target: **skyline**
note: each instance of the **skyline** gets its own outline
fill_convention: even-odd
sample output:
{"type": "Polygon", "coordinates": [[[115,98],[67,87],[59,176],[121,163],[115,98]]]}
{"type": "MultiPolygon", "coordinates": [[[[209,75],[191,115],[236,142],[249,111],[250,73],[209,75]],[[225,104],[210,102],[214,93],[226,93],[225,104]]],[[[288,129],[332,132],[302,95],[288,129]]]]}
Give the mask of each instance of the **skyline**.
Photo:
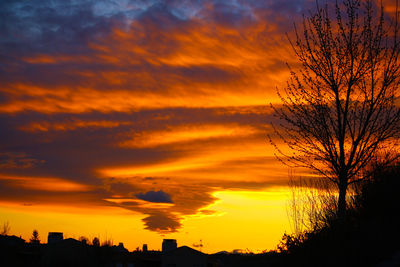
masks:
{"type": "MultiPolygon", "coordinates": [[[[189,246],[203,240],[205,252],[248,248],[253,251],[273,249],[285,231],[290,232],[286,212],[288,169],[276,160],[273,147],[268,143],[267,134],[272,132],[268,122],[274,119],[269,103],[279,104],[276,88],[283,88],[290,74],[286,63],[295,68],[297,63],[285,34],[293,35],[293,23],[301,22],[302,14],[315,9],[315,1],[113,1],[40,1],[33,3],[21,1],[1,2],[0,47],[1,62],[0,113],[1,136],[0,165],[0,219],[10,222],[12,234],[21,234],[27,241],[34,228],[41,232],[61,231],[70,237],[89,236],[108,236],[125,244],[130,251],[145,242],[153,249],[164,238],[174,238],[189,246]]],[[[390,13],[396,1],[390,1],[384,5],[390,13]]]]}

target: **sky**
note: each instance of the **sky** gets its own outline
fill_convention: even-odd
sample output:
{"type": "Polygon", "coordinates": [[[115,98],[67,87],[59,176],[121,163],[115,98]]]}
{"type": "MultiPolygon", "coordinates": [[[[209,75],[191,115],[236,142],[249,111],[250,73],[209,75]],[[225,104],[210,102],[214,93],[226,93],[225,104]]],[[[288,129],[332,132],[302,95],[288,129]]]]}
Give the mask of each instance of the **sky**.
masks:
{"type": "Polygon", "coordinates": [[[293,23],[301,22],[302,16],[315,8],[315,0],[194,1],[72,0],[42,0],[38,1],[0,1],[0,155],[0,223],[9,221],[12,233],[28,240],[33,229],[37,229],[42,241],[46,241],[48,231],[62,231],[66,237],[112,239],[114,243],[123,242],[130,251],[146,243],[152,249],[161,249],[162,238],[176,238],[179,245],[187,245],[209,253],[239,249],[258,252],[275,248],[284,232],[290,232],[286,210],[288,169],[277,160],[266,136],[272,131],[269,121],[275,120],[269,103],[280,104],[275,89],[284,87],[289,75],[287,64],[295,68],[297,63],[287,38],[293,34],[293,23]]]}

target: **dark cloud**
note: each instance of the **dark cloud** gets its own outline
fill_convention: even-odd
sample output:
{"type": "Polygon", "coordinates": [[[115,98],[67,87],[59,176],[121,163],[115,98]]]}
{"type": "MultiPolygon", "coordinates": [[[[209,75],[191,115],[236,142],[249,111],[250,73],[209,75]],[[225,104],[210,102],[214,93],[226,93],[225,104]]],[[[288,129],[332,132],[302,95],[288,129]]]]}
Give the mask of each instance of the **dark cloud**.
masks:
{"type": "Polygon", "coordinates": [[[158,232],[161,233],[171,233],[175,232],[181,227],[180,218],[179,218],[174,215],[168,213],[160,212],[153,212],[155,213],[150,213],[149,216],[144,218],[143,221],[145,224],[145,229],[158,232]]]}
{"type": "Polygon", "coordinates": [[[131,196],[133,193],[138,191],[138,187],[133,185],[132,183],[127,182],[118,180],[113,178],[108,178],[110,179],[105,180],[105,183],[107,190],[114,194],[125,196],[131,196]]]}
{"type": "Polygon", "coordinates": [[[4,153],[0,153],[0,169],[22,169],[31,168],[38,164],[43,163],[44,163],[44,160],[40,160],[30,157],[24,153],[18,153],[13,152],[9,153],[3,152],[4,153]]]}
{"type": "Polygon", "coordinates": [[[161,190],[157,191],[150,191],[143,193],[136,194],[136,197],[143,200],[150,202],[159,203],[173,203],[170,196],[168,194],[161,190]]]}
{"type": "Polygon", "coordinates": [[[68,51],[76,53],[81,52],[88,53],[87,46],[88,41],[108,33],[112,27],[118,26],[124,29],[133,21],[143,24],[157,25],[160,30],[180,26],[193,20],[201,20],[208,23],[223,24],[235,27],[252,22],[266,20],[273,23],[280,17],[293,19],[294,15],[306,11],[312,1],[222,1],[218,0],[210,1],[132,1],[123,3],[117,2],[87,0],[75,2],[59,0],[55,1],[46,0],[44,1],[2,1],[0,7],[2,19],[0,26],[0,33],[2,37],[2,48],[17,49],[21,52],[32,50],[50,53],[56,53],[68,51]]]}

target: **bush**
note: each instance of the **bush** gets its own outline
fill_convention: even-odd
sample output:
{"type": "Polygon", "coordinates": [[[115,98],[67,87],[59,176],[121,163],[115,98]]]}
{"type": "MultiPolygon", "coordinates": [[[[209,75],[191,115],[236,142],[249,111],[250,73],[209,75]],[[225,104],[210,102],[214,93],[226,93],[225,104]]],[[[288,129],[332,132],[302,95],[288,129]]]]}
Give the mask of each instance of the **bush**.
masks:
{"type": "MultiPolygon", "coordinates": [[[[398,228],[400,224],[400,215],[397,210],[400,205],[400,197],[398,193],[400,186],[400,163],[384,168],[375,165],[373,174],[370,178],[358,186],[352,199],[344,222],[330,216],[321,216],[328,219],[323,227],[314,227],[303,232],[290,235],[285,233],[278,247],[278,251],[288,259],[288,265],[293,264],[298,266],[375,266],[386,259],[390,259],[396,252],[400,251],[400,232],[398,228]]],[[[332,210],[320,210],[319,215],[328,212],[332,216],[332,210]]]]}

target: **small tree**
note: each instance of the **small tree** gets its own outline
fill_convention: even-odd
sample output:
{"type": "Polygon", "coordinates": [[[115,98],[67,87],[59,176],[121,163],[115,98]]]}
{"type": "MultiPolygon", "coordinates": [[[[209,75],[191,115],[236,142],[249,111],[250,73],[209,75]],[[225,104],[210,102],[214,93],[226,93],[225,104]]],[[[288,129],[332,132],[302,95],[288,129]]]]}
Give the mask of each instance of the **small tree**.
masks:
{"type": "Polygon", "coordinates": [[[32,233],[32,235],[30,239],[30,243],[35,244],[39,244],[40,242],[38,231],[35,228],[32,233]]]}
{"type": "Polygon", "coordinates": [[[88,240],[89,241],[87,237],[83,236],[81,236],[80,238],[79,236],[79,241],[83,243],[84,244],[88,244],[88,240]]]}
{"type": "MultiPolygon", "coordinates": [[[[317,1],[317,11],[304,18],[301,31],[295,27],[295,41],[289,41],[301,65],[300,70],[296,72],[291,69],[291,77],[283,92],[278,90],[278,94],[282,102],[281,106],[271,106],[282,123],[280,125],[272,124],[278,137],[288,146],[288,150],[280,148],[271,136],[270,140],[277,150],[277,157],[289,166],[305,167],[330,180],[335,184],[339,192],[337,214],[342,221],[345,217],[346,205],[346,196],[349,185],[359,182],[366,177],[362,172],[371,160],[376,156],[378,151],[393,150],[398,143],[400,128],[400,111],[397,102],[400,70],[399,58],[400,50],[398,15],[397,9],[393,21],[384,12],[383,5],[378,11],[374,7],[374,1],[344,0],[340,3],[336,2],[334,16],[330,16],[328,4],[323,8],[319,8],[317,1]]],[[[385,164],[390,163],[395,157],[385,157],[385,164]]]]}
{"type": "Polygon", "coordinates": [[[92,241],[92,245],[98,247],[100,246],[100,243],[99,238],[95,237],[94,237],[92,241]]]}

